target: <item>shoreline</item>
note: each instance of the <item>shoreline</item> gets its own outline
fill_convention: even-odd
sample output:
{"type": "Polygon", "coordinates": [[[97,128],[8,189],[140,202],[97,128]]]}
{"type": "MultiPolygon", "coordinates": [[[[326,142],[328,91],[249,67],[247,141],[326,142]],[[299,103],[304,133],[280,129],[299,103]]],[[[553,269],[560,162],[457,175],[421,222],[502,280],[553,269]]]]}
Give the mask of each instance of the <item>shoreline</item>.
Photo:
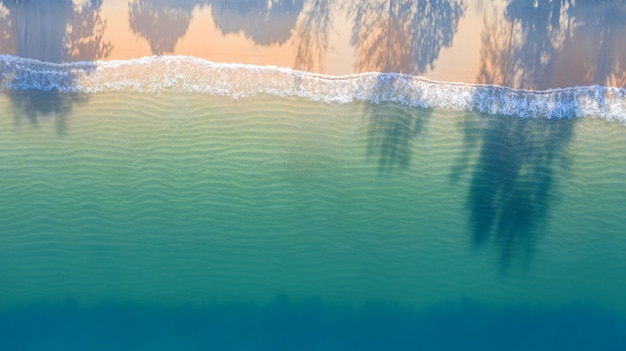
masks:
{"type": "Polygon", "coordinates": [[[295,1],[300,6],[275,9],[247,9],[243,6],[206,3],[202,2],[179,5],[172,1],[160,8],[148,1],[113,1],[105,2],[98,7],[74,9],[65,19],[68,25],[82,21],[85,13],[92,15],[92,22],[85,32],[91,35],[66,43],[74,34],[65,32],[58,14],[43,5],[22,8],[17,5],[0,7],[0,20],[13,25],[0,46],[0,53],[39,59],[52,62],[73,61],[109,61],[134,59],[155,55],[190,56],[214,62],[247,64],[282,67],[333,76],[342,76],[372,71],[412,74],[437,81],[506,86],[514,89],[537,90],[595,85],[626,87],[626,68],[619,63],[626,61],[626,48],[619,46],[620,33],[626,34],[626,26],[615,26],[608,33],[597,25],[585,25],[580,10],[604,11],[597,16],[626,9],[618,4],[604,10],[598,6],[586,5],[590,9],[564,8],[561,27],[550,27],[551,19],[523,25],[536,19],[532,7],[514,16],[507,12],[507,1],[501,1],[480,7],[458,0],[451,0],[446,7],[434,9],[432,23],[423,21],[418,13],[409,11],[408,16],[384,17],[355,6],[340,6],[323,2],[295,1]],[[27,16],[34,13],[43,18],[37,23],[15,21],[16,16],[27,16]],[[266,17],[259,19],[250,14],[254,11],[266,11],[266,17]],[[64,42],[68,53],[39,47],[62,47],[64,42]],[[365,11],[362,23],[356,21],[355,11],[365,11]],[[441,34],[427,31],[433,25],[441,29],[441,34]],[[540,32],[530,30],[542,24],[547,26],[540,32]],[[30,39],[27,45],[19,41],[26,37],[30,39]],[[541,39],[550,32],[554,38],[541,39]],[[418,28],[407,32],[405,26],[418,28]],[[573,33],[570,39],[562,33],[573,33]],[[371,30],[358,30],[364,25],[371,30]],[[543,49],[534,53],[535,46],[543,49]],[[401,28],[390,32],[385,29],[401,28]]]}

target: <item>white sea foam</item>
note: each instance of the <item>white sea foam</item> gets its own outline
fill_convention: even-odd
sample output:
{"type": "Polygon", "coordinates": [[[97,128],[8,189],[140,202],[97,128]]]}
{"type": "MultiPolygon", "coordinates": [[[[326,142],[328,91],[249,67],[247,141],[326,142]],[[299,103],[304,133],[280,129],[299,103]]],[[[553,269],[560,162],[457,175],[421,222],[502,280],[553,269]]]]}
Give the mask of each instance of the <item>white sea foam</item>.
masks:
{"type": "Polygon", "coordinates": [[[34,90],[49,91],[56,90],[67,93],[92,93],[116,91],[129,91],[147,93],[187,92],[240,98],[265,94],[284,97],[291,96],[330,103],[348,103],[356,101],[391,102],[425,108],[431,107],[461,111],[473,111],[522,117],[567,118],[593,116],[626,122],[626,88],[596,86],[563,88],[544,90],[524,90],[492,85],[482,85],[434,81],[414,75],[376,72],[339,76],[330,76],[271,66],[261,66],[241,64],[216,63],[192,57],[178,56],[157,56],[121,61],[106,61],[57,64],[3,55],[0,58],[0,90],[34,90]]]}

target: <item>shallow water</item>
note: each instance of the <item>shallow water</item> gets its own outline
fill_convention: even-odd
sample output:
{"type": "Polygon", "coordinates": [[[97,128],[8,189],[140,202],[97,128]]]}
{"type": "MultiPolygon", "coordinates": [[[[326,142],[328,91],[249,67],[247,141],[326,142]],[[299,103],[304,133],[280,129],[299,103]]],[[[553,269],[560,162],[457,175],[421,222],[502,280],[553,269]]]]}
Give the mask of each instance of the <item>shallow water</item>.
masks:
{"type": "MultiPolygon", "coordinates": [[[[173,344],[191,342],[171,329],[170,316],[185,326],[198,319],[206,328],[240,333],[240,322],[221,323],[231,312],[258,333],[249,342],[266,340],[268,349],[285,342],[290,348],[321,332],[329,333],[328,348],[360,345],[380,318],[401,331],[383,331],[380,342],[389,343],[399,332],[402,347],[422,345],[410,334],[458,323],[459,333],[467,333],[473,319],[485,314],[484,328],[505,318],[504,330],[531,327],[540,318],[561,342],[569,342],[573,320],[598,319],[580,337],[594,345],[616,339],[624,324],[626,286],[621,282],[626,266],[621,254],[625,245],[623,203],[625,195],[626,128],[620,123],[591,118],[567,120],[528,119],[408,107],[390,103],[331,104],[296,98],[259,97],[239,99],[183,94],[100,93],[82,96],[69,112],[29,120],[4,97],[1,102],[2,232],[2,271],[0,278],[4,324],[18,315],[53,333],[44,316],[53,313],[70,327],[85,318],[89,328],[104,327],[128,315],[139,323],[111,333],[152,333],[145,324],[149,318],[155,331],[163,329],[173,344]],[[279,326],[265,326],[277,317],[305,338],[283,339],[279,326]],[[337,323],[350,325],[347,335],[337,323]]],[[[194,341],[220,344],[199,336],[202,326],[188,327],[194,341]]],[[[35,345],[15,337],[16,345],[35,345]]],[[[108,337],[104,332],[96,332],[94,339],[108,337]]],[[[477,335],[476,348],[486,342],[477,335]]]]}

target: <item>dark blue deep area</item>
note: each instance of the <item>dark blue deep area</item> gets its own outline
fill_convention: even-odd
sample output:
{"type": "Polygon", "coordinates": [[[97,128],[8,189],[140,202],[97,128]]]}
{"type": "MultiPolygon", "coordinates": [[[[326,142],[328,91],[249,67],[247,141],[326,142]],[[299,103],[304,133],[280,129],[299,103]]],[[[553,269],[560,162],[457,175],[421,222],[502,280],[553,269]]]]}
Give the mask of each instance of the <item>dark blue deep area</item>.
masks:
{"type": "Polygon", "coordinates": [[[444,303],[422,310],[414,310],[392,305],[372,303],[360,309],[333,306],[314,300],[293,304],[288,298],[279,297],[269,306],[260,307],[250,304],[213,305],[202,308],[187,306],[173,308],[120,303],[108,303],[92,308],[82,308],[71,302],[61,305],[44,304],[0,311],[0,350],[287,350],[576,350],[626,350],[626,317],[586,305],[570,305],[556,309],[524,306],[491,307],[473,302],[444,303]]]}

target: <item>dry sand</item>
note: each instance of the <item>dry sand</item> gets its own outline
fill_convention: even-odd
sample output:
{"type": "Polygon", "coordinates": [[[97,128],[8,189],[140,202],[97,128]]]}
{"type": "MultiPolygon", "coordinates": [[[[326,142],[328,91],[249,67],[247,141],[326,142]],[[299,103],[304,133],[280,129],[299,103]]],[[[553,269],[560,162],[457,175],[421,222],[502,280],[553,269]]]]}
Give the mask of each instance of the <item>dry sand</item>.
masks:
{"type": "MultiPolygon", "coordinates": [[[[228,2],[190,2],[135,0],[111,0],[92,10],[100,22],[101,36],[95,30],[92,38],[101,46],[109,49],[97,54],[89,50],[67,55],[68,60],[123,60],[158,54],[194,56],[216,62],[229,62],[286,67],[333,75],[342,75],[370,71],[385,71],[418,74],[434,80],[505,85],[517,88],[536,89],[596,84],[622,87],[626,85],[626,49],[621,40],[626,34],[626,21],[620,20],[622,14],[626,15],[626,5],[601,1],[591,4],[553,5],[560,2],[539,1],[537,6],[517,6],[517,12],[509,9],[517,0],[487,2],[455,0],[419,9],[420,2],[413,2],[412,10],[395,8],[383,0],[367,0],[341,5],[333,1],[295,1],[286,8],[264,8],[263,2],[234,5],[228,2]],[[377,6],[387,6],[388,14],[373,10],[377,6]]],[[[49,10],[36,10],[37,5],[20,4],[0,8],[0,20],[4,17],[7,33],[0,43],[0,53],[29,56],[21,47],[36,48],[46,43],[64,40],[45,37],[52,34],[41,29],[57,20],[58,14],[49,14],[49,10]]],[[[66,21],[75,24],[80,12],[75,10],[66,21]]],[[[87,2],[75,1],[75,8],[87,2]]],[[[86,38],[74,38],[77,44],[86,38]]]]}

